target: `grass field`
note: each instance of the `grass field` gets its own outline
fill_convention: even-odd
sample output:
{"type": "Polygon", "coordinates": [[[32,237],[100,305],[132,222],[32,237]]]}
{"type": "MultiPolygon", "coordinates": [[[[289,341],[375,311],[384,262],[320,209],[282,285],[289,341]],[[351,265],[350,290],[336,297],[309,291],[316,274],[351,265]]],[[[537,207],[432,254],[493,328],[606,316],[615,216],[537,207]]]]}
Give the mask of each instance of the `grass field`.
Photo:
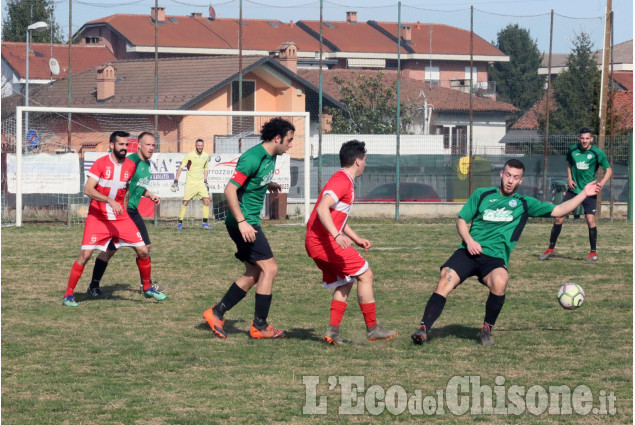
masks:
{"type": "MultiPolygon", "coordinates": [[[[330,292],[321,288],[321,275],[303,250],[304,227],[264,223],[279,266],[269,320],[275,326],[289,331],[287,340],[249,340],[248,332],[254,305],[253,291],[226,316],[227,341],[215,338],[202,318],[202,312],[218,301],[243,268],[233,257],[234,247],[222,224],[209,233],[192,227],[177,233],[170,227],[151,227],[153,276],[169,297],[162,304],[141,297],[132,250],[124,249],[114,257],[102,283],[105,299],[86,299],[94,258],[89,262],[76,291],[79,308],[65,308],[60,305],[70,268],[78,252],[82,228],[40,225],[2,230],[2,424],[141,424],[289,423],[302,424],[358,423],[444,423],[487,422],[492,424],[633,423],[633,268],[632,223],[599,221],[599,262],[590,264],[583,261],[588,251],[587,229],[583,221],[566,221],[558,245],[559,256],[542,263],[536,258],[546,247],[552,222],[531,220],[512,255],[507,300],[493,333],[497,345],[487,349],[476,344],[488,292],[472,277],[449,296],[444,313],[434,326],[430,343],[413,347],[409,335],[416,329],[427,299],[436,286],[439,266],[460,243],[452,221],[352,221],[353,228],[374,244],[366,256],[374,273],[378,320],[400,332],[394,340],[371,343],[365,339],[365,327],[357,302],[350,302],[341,331],[350,344],[336,348],[320,343],[328,324],[330,292]],[[510,394],[513,386],[524,386],[527,400],[519,415],[475,414],[454,415],[447,406],[452,395],[446,391],[454,377],[480,376],[480,385],[510,394]],[[366,405],[361,414],[338,414],[346,399],[339,384],[363,375],[364,385],[358,396],[369,401],[382,391],[432,399],[444,391],[440,415],[405,407],[403,413],[366,405]],[[614,415],[536,413],[530,394],[542,395],[540,388],[565,385],[571,389],[587,385],[595,408],[612,393],[616,398],[614,415]],[[560,284],[578,282],[586,291],[586,303],[577,311],[564,311],[554,299],[560,284]],[[304,414],[303,406],[326,406],[326,414],[304,414]],[[312,399],[311,389],[324,399],[312,399]],[[302,382],[319,379],[317,386],[302,382]]],[[[512,406],[511,396],[502,395],[504,406],[512,406]]],[[[473,396],[469,406],[479,406],[473,396]]]]}

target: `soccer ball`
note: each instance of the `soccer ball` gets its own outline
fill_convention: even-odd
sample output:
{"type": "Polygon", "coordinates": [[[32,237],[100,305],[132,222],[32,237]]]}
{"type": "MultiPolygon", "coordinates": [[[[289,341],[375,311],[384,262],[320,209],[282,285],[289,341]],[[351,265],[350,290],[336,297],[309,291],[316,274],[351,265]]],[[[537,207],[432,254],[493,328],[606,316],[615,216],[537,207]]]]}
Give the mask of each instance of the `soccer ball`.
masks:
{"type": "Polygon", "coordinates": [[[566,283],[558,289],[557,297],[560,304],[564,309],[571,310],[577,309],[579,307],[583,304],[585,296],[583,289],[579,285],[575,283],[566,283]]]}

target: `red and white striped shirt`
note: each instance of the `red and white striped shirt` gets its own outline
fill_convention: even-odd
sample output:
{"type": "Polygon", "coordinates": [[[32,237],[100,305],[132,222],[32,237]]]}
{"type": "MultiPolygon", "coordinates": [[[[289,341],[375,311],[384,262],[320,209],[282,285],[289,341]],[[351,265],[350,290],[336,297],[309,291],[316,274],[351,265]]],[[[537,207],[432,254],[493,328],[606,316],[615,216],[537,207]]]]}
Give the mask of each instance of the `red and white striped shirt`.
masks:
{"type": "Polygon", "coordinates": [[[330,213],[336,228],[341,234],[346,224],[355,199],[354,184],[354,178],[344,169],[340,169],[331,177],[324,187],[318,198],[307,224],[307,232],[305,242],[306,250],[312,258],[315,253],[322,252],[326,246],[332,246],[334,249],[337,244],[321,222],[317,214],[317,207],[325,194],[330,195],[336,202],[330,208],[330,213]]]}
{"type": "Polygon", "coordinates": [[[112,207],[106,202],[100,202],[93,199],[90,204],[88,214],[92,215],[101,220],[115,220],[122,219],[128,216],[123,204],[126,191],[129,183],[135,171],[136,167],[135,163],[127,158],[121,163],[113,162],[111,153],[95,161],[85,176],[90,177],[98,181],[95,188],[98,192],[118,202],[123,207],[123,214],[116,216],[113,211],[112,207]]]}

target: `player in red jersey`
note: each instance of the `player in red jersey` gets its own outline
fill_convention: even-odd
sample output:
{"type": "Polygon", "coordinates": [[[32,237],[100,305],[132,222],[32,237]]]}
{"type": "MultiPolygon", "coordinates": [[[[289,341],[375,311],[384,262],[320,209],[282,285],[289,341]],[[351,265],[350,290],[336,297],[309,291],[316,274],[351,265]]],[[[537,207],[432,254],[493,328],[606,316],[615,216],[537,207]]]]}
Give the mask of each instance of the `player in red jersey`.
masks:
{"type": "Polygon", "coordinates": [[[328,289],[335,288],[331,303],[330,325],[323,339],[334,346],[344,343],[338,330],[347,306],[347,300],[355,279],[358,283],[357,291],[358,300],[367,328],[367,338],[372,341],[379,339],[390,339],[397,335],[397,331],[385,329],[377,324],[375,313],[375,301],[373,291],[373,275],[366,260],[351,246],[353,242],[367,252],[371,245],[369,240],[359,237],[347,223],[352,206],[355,200],[354,179],[362,175],[366,164],[366,154],[365,143],[357,140],[352,140],[343,144],[339,152],[341,168],[331,177],[322,190],[307,224],[305,247],[308,254],[323,273],[323,286],[328,289]]]}
{"type": "Polygon", "coordinates": [[[129,133],[121,131],[116,131],[111,134],[109,142],[111,153],[96,160],[87,173],[84,193],[92,199],[86,220],[80,254],[72,267],[66,291],[63,298],[63,306],[75,307],[78,305],[74,298],[74,290],[83,272],[85,265],[91,257],[94,249],[105,251],[111,239],[115,247],[130,246],[137,252],[137,263],[143,282],[145,295],[160,301],[167,297],[150,286],[151,266],[148,249],[143,240],[135,224],[127,213],[123,205],[124,198],[130,181],[136,169],[135,163],[126,157],[129,133]]]}

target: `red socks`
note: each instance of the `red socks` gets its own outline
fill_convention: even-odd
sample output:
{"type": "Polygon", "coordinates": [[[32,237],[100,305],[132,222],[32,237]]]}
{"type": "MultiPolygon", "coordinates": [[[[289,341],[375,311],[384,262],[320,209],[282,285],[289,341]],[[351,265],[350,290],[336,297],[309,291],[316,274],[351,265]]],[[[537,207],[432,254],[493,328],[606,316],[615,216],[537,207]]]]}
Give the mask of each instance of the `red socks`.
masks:
{"type": "Polygon", "coordinates": [[[370,303],[359,303],[366,325],[366,327],[369,328],[377,324],[376,315],[376,302],[370,303]]]}
{"type": "Polygon", "coordinates": [[[69,278],[66,291],[64,297],[74,294],[74,290],[77,284],[83,273],[84,266],[79,265],[76,260],[73,264],[69,278]]]}
{"type": "Polygon", "coordinates": [[[345,312],[347,306],[347,302],[332,300],[330,310],[331,313],[330,318],[330,325],[339,327],[345,312]]]}
{"type": "Polygon", "coordinates": [[[150,256],[145,258],[137,258],[136,260],[139,270],[143,285],[143,290],[146,291],[150,289],[151,285],[151,265],[150,256]]]}

